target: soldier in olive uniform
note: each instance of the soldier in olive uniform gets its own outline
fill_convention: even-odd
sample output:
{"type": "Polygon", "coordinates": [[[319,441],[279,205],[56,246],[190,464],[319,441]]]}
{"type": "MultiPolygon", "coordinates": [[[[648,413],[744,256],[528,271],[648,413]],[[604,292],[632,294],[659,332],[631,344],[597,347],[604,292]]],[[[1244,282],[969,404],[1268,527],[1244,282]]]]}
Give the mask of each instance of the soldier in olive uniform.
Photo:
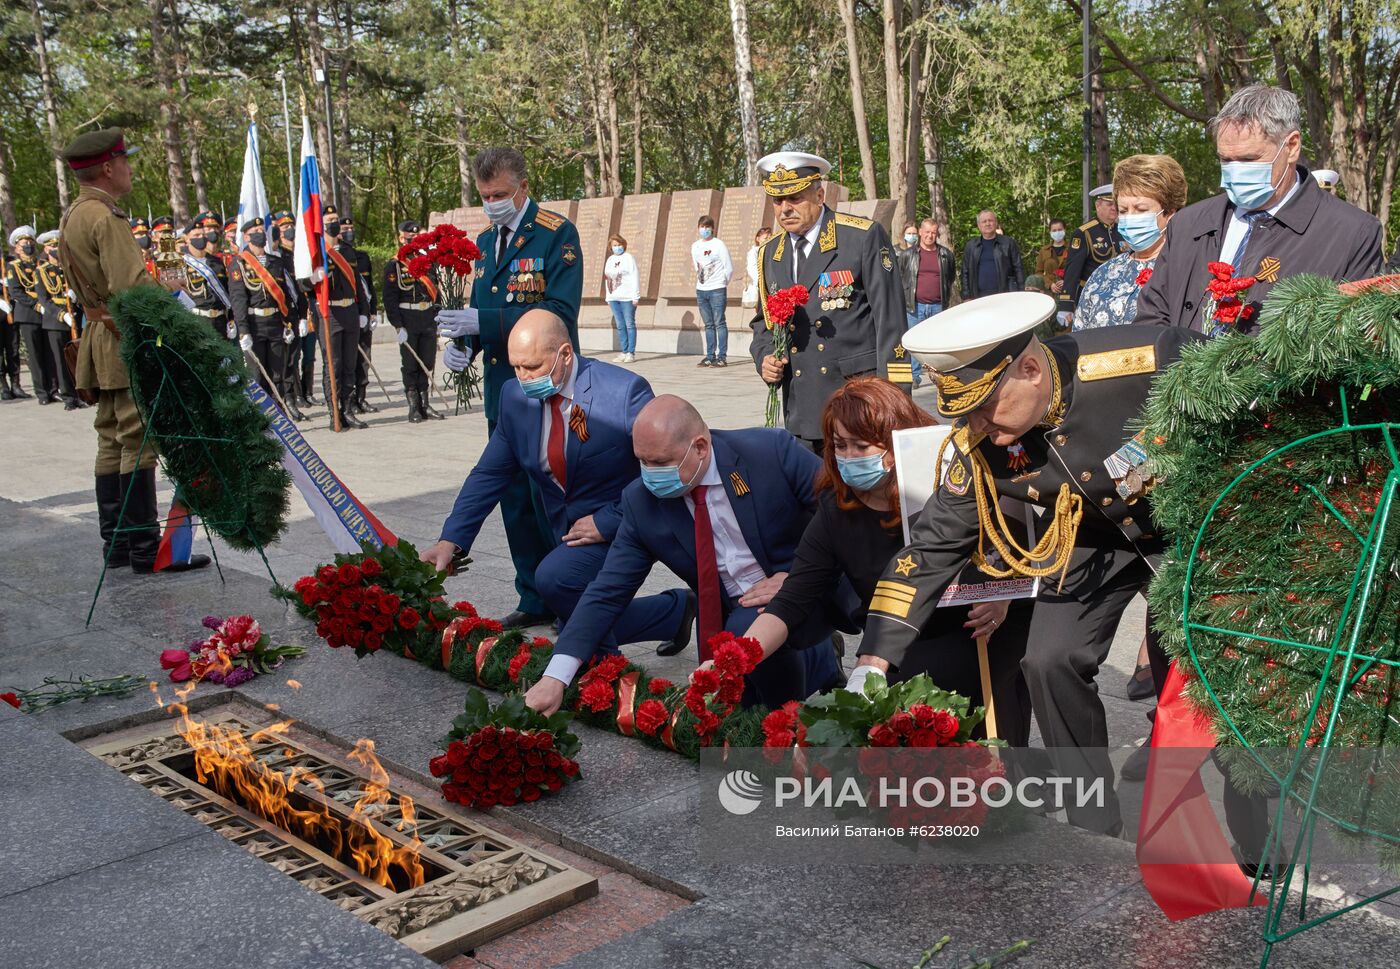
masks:
{"type": "Polygon", "coordinates": [[[43,319],[39,301],[40,282],[38,276],[37,246],[34,227],[25,225],[14,230],[9,237],[12,252],[7,271],[7,289],[12,307],[14,323],[23,342],[35,397],[42,406],[58,400],[57,381],[51,370],[42,329],[43,319]]]}
{"type": "Polygon", "coordinates": [[[1122,326],[1093,329],[1040,342],[1033,330],[1056,311],[1053,297],[1023,293],[998,295],[967,303],[939,315],[937,327],[922,327],[905,337],[937,384],[939,413],[956,422],[947,455],[952,461],[912,531],[911,543],[890,562],[880,584],[883,594],[871,607],[852,686],[872,673],[915,662],[908,654],[933,616],[940,595],[969,559],[980,566],[994,553],[1012,574],[1043,577],[1022,666],[1043,740],[1064,776],[1104,779],[1103,807],[1069,808],[1072,823],[1111,834],[1122,827],[1109,764],[1106,716],[1095,682],[1125,608],[1146,586],[1164,546],[1146,500],[1153,472],[1128,426],[1139,415],[1155,376],[1173,362],[1193,336],[1177,328],[1122,326]],[[1035,560],[1006,532],[995,507],[999,497],[1045,508],[1038,527],[1051,552],[1035,560]]]}
{"type": "MultiPolygon", "coordinates": [[[[160,541],[155,481],[156,452],[145,441],[145,428],[130,392],[130,379],[119,352],[119,334],[106,306],[112,295],[138,285],[153,285],[139,248],[134,242],[126,214],[117,207],[116,200],[131,191],[131,170],[126,156],[136,149],[126,147],[121,129],[112,128],[82,133],[67,146],[62,155],[80,183],[80,193],[67,209],[60,224],[59,257],[67,281],[76,294],[86,320],[81,337],[75,379],[76,387],[97,393],[95,424],[98,440],[95,468],[96,495],[106,568],[130,565],[134,572],[153,572],[160,541]]],[[[208,566],[209,556],[193,555],[189,560],[164,567],[162,574],[208,566]]]]}
{"type": "Polygon", "coordinates": [[[286,396],[285,365],[287,317],[292,309],[286,291],[286,275],[281,257],[269,249],[267,234],[261,218],[254,218],[243,223],[244,247],[229,268],[229,295],[242,349],[253,354],[262,367],[258,381],[269,395],[275,392],[286,402],[288,414],[293,420],[305,419],[303,415],[286,396]]]}
{"type": "Polygon", "coordinates": [[[67,344],[78,339],[78,320],[71,304],[68,285],[58,258],[58,230],[51,230],[39,236],[38,241],[43,249],[37,268],[39,280],[38,295],[43,321],[44,350],[47,354],[50,372],[56,381],[58,393],[64,402],[66,410],[77,410],[85,406],[77,397],[76,390],[64,356],[64,349],[67,344]]]}
{"type": "Polygon", "coordinates": [[[191,312],[207,320],[215,333],[222,338],[232,340],[237,338],[238,332],[231,315],[232,305],[228,290],[228,274],[226,264],[210,249],[209,230],[202,217],[197,217],[184,233],[184,251],[182,255],[187,268],[186,274],[188,282],[185,291],[194,304],[191,312]]]}
{"type": "Polygon", "coordinates": [[[1071,238],[1063,281],[1063,296],[1071,303],[1076,304],[1083,284],[1098,266],[1115,256],[1131,250],[1117,230],[1118,213],[1111,182],[1094,188],[1089,194],[1095,199],[1096,218],[1080,226],[1071,238]]]}
{"type": "MultiPolygon", "coordinates": [[[[383,296],[385,314],[390,326],[395,328],[401,356],[401,372],[409,407],[409,422],[416,423],[429,419],[443,420],[445,416],[431,407],[429,377],[423,367],[431,371],[436,367],[437,338],[435,320],[439,305],[436,287],[430,277],[414,277],[400,260],[394,258],[385,264],[383,296]]],[[[421,231],[417,222],[410,220],[398,225],[399,246],[407,244],[421,231]]]]}
{"type": "Polygon", "coordinates": [[[356,416],[352,404],[356,388],[356,368],[361,330],[369,327],[369,309],[368,292],[360,281],[355,248],[341,239],[341,220],[332,209],[323,215],[327,264],[326,269],[329,292],[330,319],[327,323],[330,346],[330,359],[323,361],[323,388],[330,403],[330,379],[333,370],[335,393],[338,400],[341,428],[367,428],[367,424],[356,416]]]}
{"type": "Polygon", "coordinates": [[[754,334],[750,352],[764,381],[781,386],[787,430],[820,453],[822,442],[822,413],[829,395],[850,377],[881,375],[907,392],[912,392],[912,365],[901,342],[905,329],[904,293],[888,235],[880,223],[835,211],[825,205],[822,178],[831,165],[818,156],[794,152],[769,154],[759,162],[766,193],[774,199],[780,230],[758,251],[759,307],[751,324],[754,334]],[[787,354],[777,357],[765,297],[795,285],[805,286],[810,294],[808,304],[795,308],[787,354]]]}

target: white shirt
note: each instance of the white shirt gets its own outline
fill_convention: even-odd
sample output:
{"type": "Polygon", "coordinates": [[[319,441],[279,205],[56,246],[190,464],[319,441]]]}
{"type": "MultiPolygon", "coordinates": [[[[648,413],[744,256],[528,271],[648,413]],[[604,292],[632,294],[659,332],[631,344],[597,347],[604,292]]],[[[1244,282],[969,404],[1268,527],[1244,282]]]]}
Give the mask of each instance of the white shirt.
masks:
{"type": "Polygon", "coordinates": [[[746,282],[741,301],[743,306],[756,306],[758,292],[757,288],[758,264],[758,258],[762,247],[755,245],[748,250],[746,269],[746,282]]]}
{"type": "MultiPolygon", "coordinates": [[[[804,262],[816,252],[818,239],[821,231],[825,213],[823,212],[806,233],[799,235],[795,233],[788,232],[788,244],[793,247],[794,254],[797,254],[797,240],[806,239],[806,246],[802,257],[804,262]]],[[[797,285],[797,262],[794,258],[794,271],[793,284],[797,285]]]]}
{"type": "MultiPolygon", "coordinates": [[[[515,240],[517,236],[526,211],[530,203],[528,195],[524,202],[517,212],[515,217],[505,228],[509,230],[509,235],[507,239],[507,255],[511,247],[515,247],[515,240]]],[[[500,227],[497,227],[497,235],[492,244],[498,254],[500,247],[500,227]]],[[[506,259],[502,258],[497,261],[498,265],[506,259]]]]}
{"type": "Polygon", "coordinates": [[[729,252],[724,242],[717,238],[713,237],[707,240],[697,239],[692,245],[692,261],[696,276],[696,289],[702,291],[725,289],[728,285],[733,273],[733,267],[729,252]]]}
{"type": "Polygon", "coordinates": [[[625,251],[620,255],[609,255],[605,265],[605,274],[608,285],[606,300],[624,302],[640,300],[640,279],[638,265],[631,253],[625,251]]]}
{"type": "MultiPolygon", "coordinates": [[[[1238,250],[1248,230],[1248,223],[1242,217],[1241,210],[1236,206],[1231,209],[1231,217],[1227,225],[1219,257],[1220,261],[1234,265],[1234,261],[1240,254],[1238,250]]],[[[1296,193],[1301,185],[1294,168],[1294,185],[1279,202],[1267,210],[1270,216],[1274,216],[1296,193]]],[[[1248,275],[1243,268],[1236,266],[1236,276],[1248,275]]]]}
{"type": "MultiPolygon", "coordinates": [[[[542,401],[542,415],[539,457],[540,466],[547,476],[563,489],[564,485],[554,478],[548,460],[548,442],[553,420],[553,402],[548,398],[542,401]]],[[[560,409],[565,421],[565,441],[567,445],[568,421],[574,396],[578,361],[576,355],[572,360],[562,388],[557,392],[563,399],[560,403],[560,409]]],[[[568,471],[567,466],[565,472],[567,477],[568,471]]]]}
{"type": "MultiPolygon", "coordinates": [[[[730,596],[736,598],[767,576],[747,544],[712,456],[708,468],[697,484],[708,486],[705,499],[714,538],[716,560],[721,581],[730,596]]],[[[694,518],[695,504],[693,493],[687,493],[683,499],[694,518]]]]}

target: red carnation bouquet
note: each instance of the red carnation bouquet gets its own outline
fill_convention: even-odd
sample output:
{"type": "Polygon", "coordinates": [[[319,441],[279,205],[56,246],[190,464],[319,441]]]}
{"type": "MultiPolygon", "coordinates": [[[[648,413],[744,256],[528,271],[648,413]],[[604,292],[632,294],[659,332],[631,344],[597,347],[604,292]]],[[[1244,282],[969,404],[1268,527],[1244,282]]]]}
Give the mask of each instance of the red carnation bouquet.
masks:
{"type": "Polygon", "coordinates": [[[1229,263],[1215,261],[1207,265],[1212,277],[1207,286],[1207,302],[1203,310],[1206,318],[1212,325],[1209,336],[1217,337],[1231,330],[1237,323],[1252,319],[1256,312],[1255,307],[1244,302],[1245,293],[1258,280],[1253,276],[1235,278],[1235,268],[1229,263]]]}
{"type": "MultiPolygon", "coordinates": [[[[367,544],[360,554],[335,556],[334,563],[321,566],[314,574],[298,579],[291,590],[279,589],[274,592],[292,603],[301,615],[316,622],[316,633],[333,648],[351,646],[359,657],[385,649],[436,665],[441,633],[462,610],[444,602],[443,575],[419,558],[413,544],[400,540],[397,544],[376,549],[367,544]]],[[[472,609],[466,602],[457,605],[472,609]]]]}
{"type": "Polygon", "coordinates": [[[567,730],[571,715],[562,711],[547,718],[525,706],[523,694],[509,696],[493,709],[485,693],[475,688],[468,689],[464,713],[456,718],[444,743],[445,753],[430,760],[429,768],[434,777],[442,778],[442,794],[450,801],[480,809],[534,802],[547,793],[556,792],[581,775],[575,758],[580,746],[578,738],[567,730]]]}
{"type": "MultiPolygon", "coordinates": [[[[413,276],[433,278],[437,289],[439,301],[444,309],[462,309],[469,305],[473,276],[473,264],[482,257],[480,250],[464,231],[448,223],[443,223],[426,232],[415,236],[398,250],[397,257],[413,276]]],[[[442,385],[455,391],[459,407],[470,408],[472,398],[480,396],[480,376],[473,363],[461,372],[446,371],[442,385]]],[[[455,340],[459,349],[467,350],[466,338],[460,337],[455,340]]]]}
{"type": "MultiPolygon", "coordinates": [[[[772,333],[773,355],[777,360],[784,360],[788,355],[792,330],[792,319],[798,306],[806,306],[811,295],[805,286],[796,285],[776,291],[768,296],[764,305],[765,326],[772,333]]],[[[779,395],[779,385],[770,383],[765,415],[765,427],[777,427],[781,411],[779,395]]]]}

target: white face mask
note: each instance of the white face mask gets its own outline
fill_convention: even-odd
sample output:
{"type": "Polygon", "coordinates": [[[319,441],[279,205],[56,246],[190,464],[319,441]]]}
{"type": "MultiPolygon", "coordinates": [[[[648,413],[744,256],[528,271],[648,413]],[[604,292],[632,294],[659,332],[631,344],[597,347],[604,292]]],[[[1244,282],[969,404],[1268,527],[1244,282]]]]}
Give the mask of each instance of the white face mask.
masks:
{"type": "Polygon", "coordinates": [[[1054,243],[1059,243],[1064,240],[1066,233],[1063,229],[1060,230],[1050,230],[1050,237],[1054,243]]]}

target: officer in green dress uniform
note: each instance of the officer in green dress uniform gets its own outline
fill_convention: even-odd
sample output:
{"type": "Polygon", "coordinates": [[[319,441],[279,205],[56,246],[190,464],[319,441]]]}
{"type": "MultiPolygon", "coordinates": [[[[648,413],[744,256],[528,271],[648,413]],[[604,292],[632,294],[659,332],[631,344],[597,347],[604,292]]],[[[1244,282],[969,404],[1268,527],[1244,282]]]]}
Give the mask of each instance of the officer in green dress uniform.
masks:
{"type": "Polygon", "coordinates": [[[911,542],[891,562],[881,580],[882,597],[872,605],[851,685],[918,660],[911,653],[945,589],[969,559],[995,576],[1038,576],[1041,580],[1022,666],[1038,726],[1060,775],[1104,781],[1105,801],[1087,808],[1067,806],[1072,823],[1111,834],[1122,828],[1113,782],[1105,712],[1095,681],[1126,606],[1146,586],[1165,545],[1145,499],[1153,484],[1153,470],[1129,426],[1138,416],[1154,380],[1196,336],[1170,332],[1179,328],[1126,325],[1089,330],[1041,341],[1033,330],[1056,311],[1052,296],[1011,292],[963,303],[905,334],[906,344],[935,379],[939,414],[955,422],[944,456],[950,461],[911,533],[911,542]],[[1008,499],[1043,508],[1036,547],[1026,550],[1007,529],[997,500],[1008,499]]]}
{"type": "MultiPolygon", "coordinates": [[[[576,353],[578,349],[577,322],[583,283],[582,259],[577,228],[562,215],[543,209],[530,197],[526,158],[512,147],[483,149],[472,162],[485,213],[493,224],[475,240],[483,255],[476,268],[470,308],[438,313],[439,334],[454,339],[469,337],[469,347],[449,346],[444,352],[444,362],[450,369],[463,370],[478,351],[483,359],[485,408],[489,429],[494,432],[498,419],[501,386],[515,375],[506,352],[510,329],[527,310],[538,307],[550,310],[565,321],[576,353]]],[[[533,576],[540,562],[556,543],[538,494],[523,471],[500,504],[515,568],[520,607],[502,620],[506,626],[538,624],[553,619],[536,589],[533,576]]]]}
{"type": "Polygon", "coordinates": [[[1071,238],[1064,278],[1064,295],[1076,305],[1081,288],[1096,268],[1111,258],[1130,249],[1119,233],[1117,227],[1118,214],[1111,183],[1094,187],[1089,194],[1095,199],[1096,218],[1080,226],[1071,238]]]}

